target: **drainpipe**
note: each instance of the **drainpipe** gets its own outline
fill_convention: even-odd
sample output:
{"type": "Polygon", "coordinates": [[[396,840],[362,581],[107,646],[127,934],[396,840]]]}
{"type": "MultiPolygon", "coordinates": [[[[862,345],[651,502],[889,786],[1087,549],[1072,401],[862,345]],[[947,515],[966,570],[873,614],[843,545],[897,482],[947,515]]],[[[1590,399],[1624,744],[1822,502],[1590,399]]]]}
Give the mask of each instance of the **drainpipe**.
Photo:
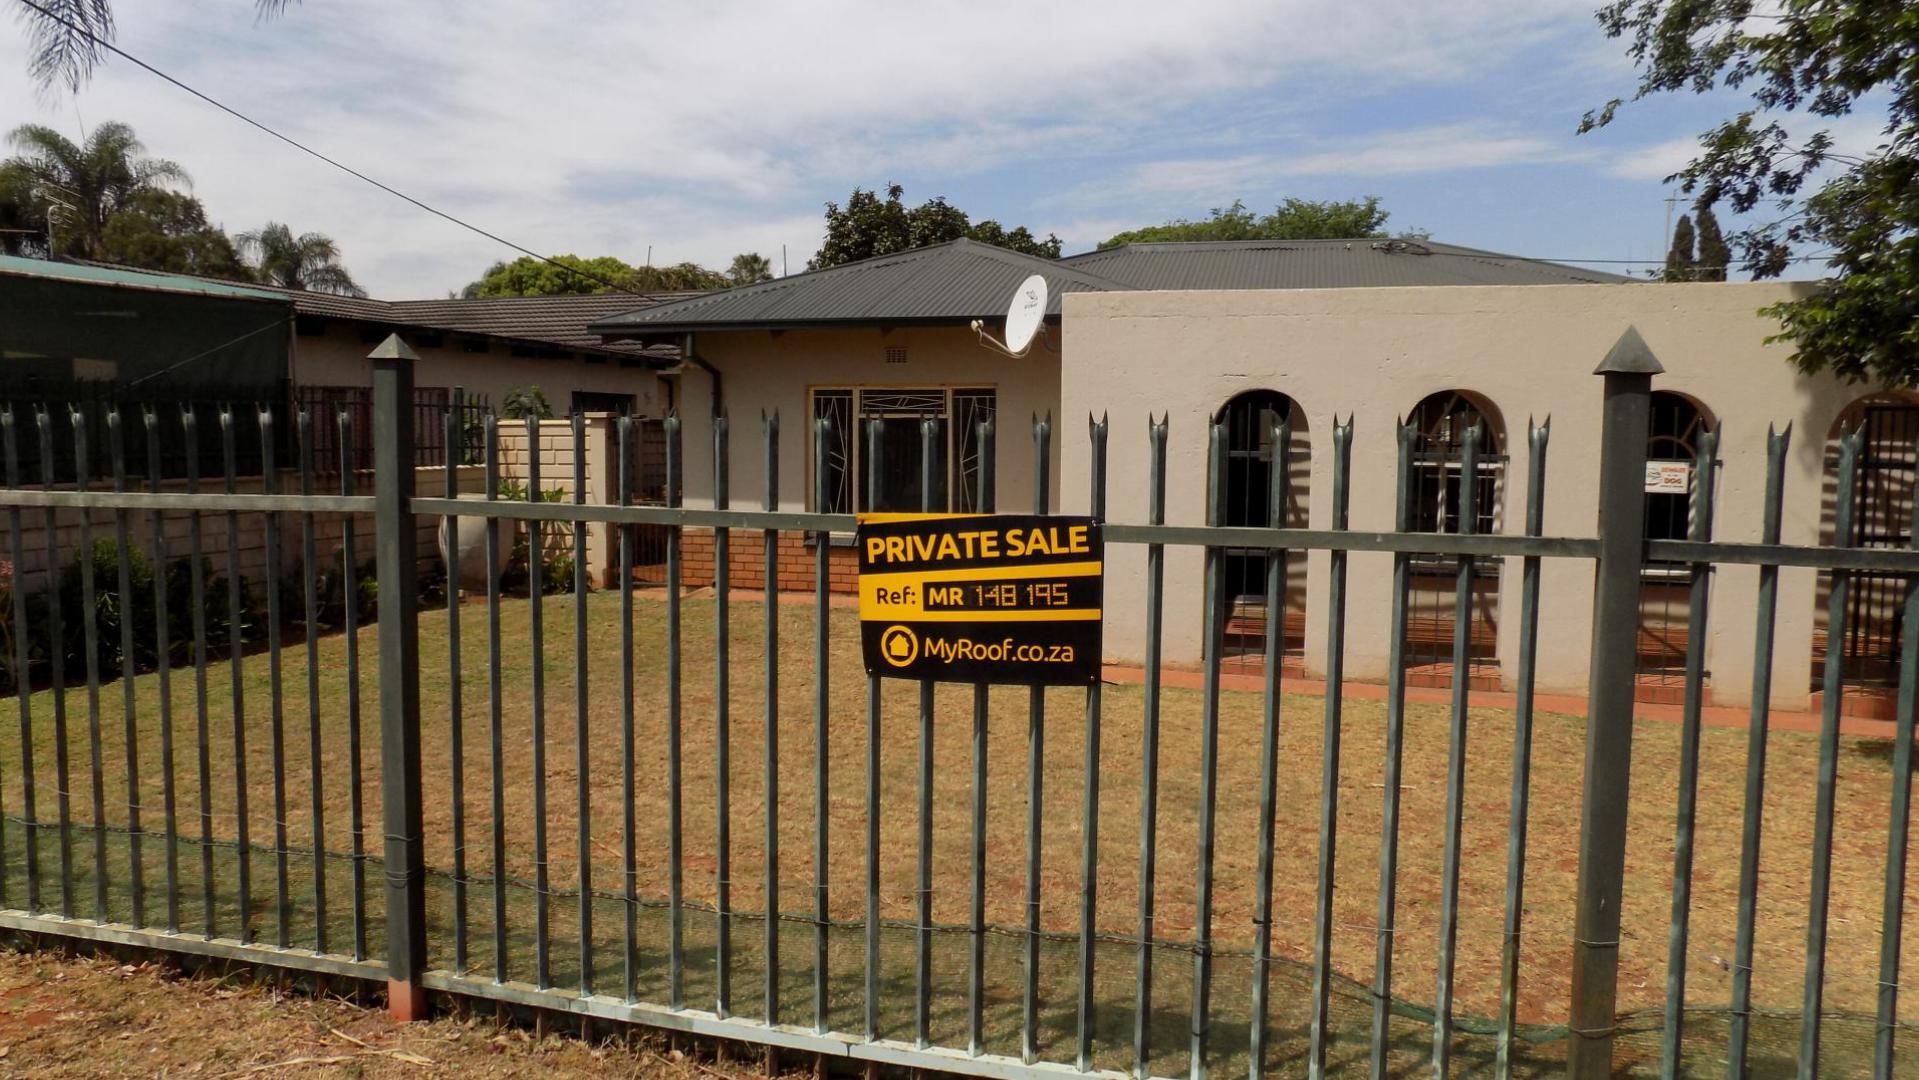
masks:
{"type": "Polygon", "coordinates": [[[711,398],[712,415],[717,416],[721,413],[724,404],[722,373],[709,362],[697,355],[694,348],[694,334],[688,333],[683,336],[682,353],[683,359],[696,365],[709,374],[712,383],[711,398]]]}

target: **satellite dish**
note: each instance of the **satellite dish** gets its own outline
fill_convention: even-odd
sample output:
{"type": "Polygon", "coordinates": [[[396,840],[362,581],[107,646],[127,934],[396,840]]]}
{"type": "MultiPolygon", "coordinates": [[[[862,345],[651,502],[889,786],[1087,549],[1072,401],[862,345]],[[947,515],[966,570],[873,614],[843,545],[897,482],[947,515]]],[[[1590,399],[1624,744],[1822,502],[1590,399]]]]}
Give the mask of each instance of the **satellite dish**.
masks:
{"type": "Polygon", "coordinates": [[[1016,355],[1026,353],[1045,316],[1048,297],[1048,287],[1044,276],[1036,274],[1029,277],[1018,286],[1009,306],[1004,328],[1005,348],[1016,355]]]}

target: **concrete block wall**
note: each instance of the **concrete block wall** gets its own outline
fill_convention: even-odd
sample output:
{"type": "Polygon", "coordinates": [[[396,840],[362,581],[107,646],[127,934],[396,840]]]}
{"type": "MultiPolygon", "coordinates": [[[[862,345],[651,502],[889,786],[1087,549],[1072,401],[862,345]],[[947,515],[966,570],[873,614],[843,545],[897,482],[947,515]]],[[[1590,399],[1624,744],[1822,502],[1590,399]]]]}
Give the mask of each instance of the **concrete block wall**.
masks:
{"type": "MultiPolygon", "coordinates": [[[[576,491],[575,439],[570,419],[550,419],[537,422],[537,433],[530,433],[524,420],[501,420],[498,429],[499,468],[502,479],[527,484],[537,461],[540,491],[563,491],[562,501],[571,502],[582,492],[576,491]]],[[[608,505],[618,503],[618,417],[609,413],[586,414],[583,426],[584,437],[578,478],[584,481],[583,502],[608,505]]],[[[600,587],[614,582],[617,571],[617,539],[610,526],[602,523],[587,524],[587,564],[590,580],[600,587]]],[[[572,525],[558,524],[542,528],[542,546],[548,558],[558,554],[572,555],[574,546],[572,525]]]]}

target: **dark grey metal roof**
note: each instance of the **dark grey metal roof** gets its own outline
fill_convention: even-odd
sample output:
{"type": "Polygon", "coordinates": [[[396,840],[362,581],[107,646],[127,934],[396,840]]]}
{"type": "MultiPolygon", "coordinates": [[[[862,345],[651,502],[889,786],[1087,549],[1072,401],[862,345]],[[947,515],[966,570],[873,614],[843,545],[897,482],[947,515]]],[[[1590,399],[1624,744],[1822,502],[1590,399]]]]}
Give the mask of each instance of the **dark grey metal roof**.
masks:
{"type": "Polygon", "coordinates": [[[1016,286],[1032,274],[1044,275],[1049,285],[1047,316],[1057,318],[1063,292],[1124,290],[1127,285],[1063,262],[1018,253],[974,241],[958,240],[668,303],[596,321],[588,329],[619,338],[714,330],[819,328],[879,324],[965,324],[974,318],[1002,318],[1016,286]]]}
{"type": "Polygon", "coordinates": [[[1212,290],[1467,285],[1509,285],[1629,282],[1633,278],[1429,241],[1385,240],[1315,240],[1131,244],[1064,258],[1062,264],[1093,272],[1139,290],[1212,290]]]}
{"type": "Polygon", "coordinates": [[[1049,283],[1048,317],[1058,318],[1062,293],[1086,291],[1272,289],[1396,286],[1624,283],[1633,279],[1564,265],[1425,241],[1381,240],[1133,244],[1053,261],[963,239],[672,302],[597,320],[587,329],[614,338],[648,338],[697,331],[794,329],[922,323],[951,324],[1002,317],[1013,290],[1028,274],[1042,274],[1049,283]]]}

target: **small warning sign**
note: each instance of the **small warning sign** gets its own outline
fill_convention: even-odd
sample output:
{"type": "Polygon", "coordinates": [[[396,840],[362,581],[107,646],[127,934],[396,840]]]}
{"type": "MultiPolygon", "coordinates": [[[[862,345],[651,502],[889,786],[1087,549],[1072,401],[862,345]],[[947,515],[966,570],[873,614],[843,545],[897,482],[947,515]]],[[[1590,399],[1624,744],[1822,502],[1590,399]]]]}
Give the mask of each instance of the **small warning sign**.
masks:
{"type": "Polygon", "coordinates": [[[858,525],[860,615],[866,671],[873,676],[1033,685],[1085,685],[1099,679],[1103,585],[1103,544],[1098,521],[1085,517],[944,515],[862,515],[858,525]]]}

